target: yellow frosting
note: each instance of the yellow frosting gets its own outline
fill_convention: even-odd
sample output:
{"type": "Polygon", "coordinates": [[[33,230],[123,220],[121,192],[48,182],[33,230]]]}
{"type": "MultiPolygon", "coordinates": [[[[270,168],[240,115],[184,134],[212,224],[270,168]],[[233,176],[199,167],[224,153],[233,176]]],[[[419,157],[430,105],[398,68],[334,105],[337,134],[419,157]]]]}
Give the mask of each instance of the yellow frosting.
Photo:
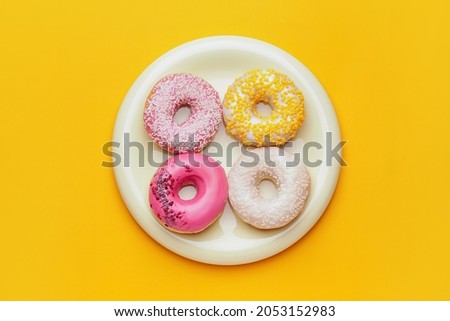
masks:
{"type": "Polygon", "coordinates": [[[244,144],[259,146],[275,145],[279,146],[284,144],[295,136],[304,119],[304,101],[302,93],[295,85],[293,81],[285,75],[271,69],[256,69],[247,72],[236,80],[228,89],[223,102],[226,130],[244,144]],[[268,116],[264,116],[258,113],[256,109],[258,103],[264,103],[270,105],[272,109],[272,113],[268,116]]]}

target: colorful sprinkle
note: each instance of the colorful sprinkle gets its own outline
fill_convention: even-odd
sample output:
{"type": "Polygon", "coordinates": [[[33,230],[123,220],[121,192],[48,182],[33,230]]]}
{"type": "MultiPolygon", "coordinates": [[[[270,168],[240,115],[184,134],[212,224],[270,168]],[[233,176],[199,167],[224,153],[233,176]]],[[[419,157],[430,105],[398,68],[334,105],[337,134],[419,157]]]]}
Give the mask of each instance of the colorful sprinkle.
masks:
{"type": "Polygon", "coordinates": [[[239,78],[229,87],[224,99],[223,106],[224,121],[226,125],[226,130],[233,136],[241,142],[245,144],[259,147],[272,145],[281,146],[294,137],[302,124],[304,119],[304,99],[301,91],[295,86],[294,82],[285,75],[271,69],[256,69],[248,72],[239,78]],[[262,103],[269,105],[272,110],[270,116],[264,116],[257,112],[257,104],[262,103]]]}
{"type": "Polygon", "coordinates": [[[151,138],[159,145],[163,148],[171,152],[180,153],[184,153],[192,151],[197,152],[201,151],[213,138],[217,132],[222,119],[222,107],[219,95],[215,89],[207,82],[200,77],[190,74],[183,74],[182,73],[169,75],[160,80],[152,89],[145,103],[144,120],[145,127],[151,138]],[[178,123],[174,121],[174,116],[177,110],[184,106],[190,107],[190,116],[184,123],[178,123]]]}

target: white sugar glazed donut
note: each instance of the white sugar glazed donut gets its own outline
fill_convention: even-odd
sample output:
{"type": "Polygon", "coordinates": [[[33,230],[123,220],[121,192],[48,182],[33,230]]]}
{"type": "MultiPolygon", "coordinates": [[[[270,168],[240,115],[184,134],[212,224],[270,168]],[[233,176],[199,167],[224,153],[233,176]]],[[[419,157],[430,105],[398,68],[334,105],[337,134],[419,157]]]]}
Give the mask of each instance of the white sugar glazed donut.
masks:
{"type": "Polygon", "coordinates": [[[310,177],[306,168],[302,163],[294,164],[294,155],[282,150],[276,147],[265,147],[248,150],[247,155],[242,155],[233,165],[228,176],[230,202],[237,215],[244,221],[260,229],[272,229],[284,226],[291,222],[303,210],[309,193],[310,177]],[[259,195],[259,184],[266,179],[271,180],[277,188],[278,195],[271,199],[265,199],[259,195]]]}

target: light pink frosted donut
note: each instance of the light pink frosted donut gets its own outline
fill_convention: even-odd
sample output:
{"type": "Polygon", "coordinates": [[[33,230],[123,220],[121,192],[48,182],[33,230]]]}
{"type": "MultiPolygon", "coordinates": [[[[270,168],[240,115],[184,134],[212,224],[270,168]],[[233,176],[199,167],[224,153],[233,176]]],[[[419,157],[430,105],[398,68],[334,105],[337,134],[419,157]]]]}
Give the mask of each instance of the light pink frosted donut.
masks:
{"type": "Polygon", "coordinates": [[[306,167],[301,163],[295,164],[293,154],[286,151],[282,154],[280,149],[276,147],[266,147],[248,150],[248,155],[242,155],[233,165],[228,175],[229,191],[229,199],[233,208],[242,220],[260,229],[269,229],[278,228],[286,225],[299,215],[305,205],[309,193],[310,177],[306,167]],[[265,199],[259,195],[259,183],[266,179],[271,180],[277,188],[278,194],[274,199],[265,199]]]}
{"type": "Polygon", "coordinates": [[[223,211],[227,201],[228,189],[228,185],[226,175],[224,169],[213,159],[205,155],[198,153],[177,154],[169,159],[166,164],[160,167],[154,175],[150,184],[149,195],[150,206],[156,219],[164,226],[170,230],[181,233],[196,233],[202,231],[215,221],[223,211]],[[194,198],[190,200],[184,200],[179,197],[178,193],[181,188],[190,184],[195,187],[197,192],[194,198]]]}
{"type": "Polygon", "coordinates": [[[144,122],[146,130],[154,141],[163,148],[171,152],[180,153],[184,153],[190,151],[198,152],[202,150],[205,145],[209,143],[217,132],[222,119],[222,107],[219,95],[215,89],[207,82],[200,77],[190,74],[177,73],[169,75],[161,79],[152,89],[146,101],[144,115],[144,122]],[[178,123],[174,121],[174,116],[177,110],[183,106],[190,107],[190,116],[184,123],[178,123]]]}

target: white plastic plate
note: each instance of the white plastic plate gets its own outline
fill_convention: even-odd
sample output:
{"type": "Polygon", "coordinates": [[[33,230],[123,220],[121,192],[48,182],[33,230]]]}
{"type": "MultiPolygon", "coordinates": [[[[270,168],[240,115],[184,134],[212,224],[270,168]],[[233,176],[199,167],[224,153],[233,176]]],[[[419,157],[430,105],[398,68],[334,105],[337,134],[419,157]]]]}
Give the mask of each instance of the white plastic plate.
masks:
{"type": "MultiPolygon", "coordinates": [[[[271,256],[282,251],[300,239],[314,225],[324,212],[333,194],[339,176],[340,166],[335,160],[331,166],[327,166],[325,157],[326,133],[331,133],[333,147],[340,141],[340,131],[334,110],[326,93],[319,82],[309,70],[291,55],[273,45],[254,39],[232,36],[219,36],[204,38],[186,43],[166,53],[150,65],[136,80],[125,97],[116,120],[113,140],[121,145],[116,150],[122,157],[120,165],[114,168],[117,185],[125,203],[133,217],[148,234],[163,246],[180,255],[190,259],[211,264],[234,265],[257,261],[271,256]],[[245,72],[255,68],[271,68],[289,75],[304,94],[306,115],[304,123],[297,134],[292,147],[295,152],[301,153],[305,142],[316,142],[322,145],[323,149],[311,148],[308,155],[309,161],[322,160],[321,166],[308,168],[312,179],[310,195],[302,214],[286,227],[274,230],[259,230],[241,221],[233,212],[228,203],[220,218],[206,230],[198,234],[184,235],[171,232],[162,227],[152,216],[148,201],[149,182],[157,168],[149,164],[149,151],[155,162],[163,159],[160,148],[150,144],[151,140],[145,130],[143,123],[143,111],[146,98],[155,83],[165,75],[179,72],[196,74],[209,82],[218,91],[222,99],[228,87],[234,80],[245,72]],[[144,146],[144,155],[139,156],[141,152],[138,147],[124,146],[126,134],[132,142],[138,142],[144,146]],[[129,164],[125,163],[125,149],[129,150],[129,164]],[[145,164],[139,164],[139,157],[145,164]]],[[[227,172],[241,153],[240,148],[232,148],[232,157],[226,155],[214,158],[220,162],[227,172]]],[[[227,134],[222,126],[213,140],[225,148],[235,140],[227,134]]],[[[211,148],[211,152],[216,153],[216,148],[211,148]]]]}

